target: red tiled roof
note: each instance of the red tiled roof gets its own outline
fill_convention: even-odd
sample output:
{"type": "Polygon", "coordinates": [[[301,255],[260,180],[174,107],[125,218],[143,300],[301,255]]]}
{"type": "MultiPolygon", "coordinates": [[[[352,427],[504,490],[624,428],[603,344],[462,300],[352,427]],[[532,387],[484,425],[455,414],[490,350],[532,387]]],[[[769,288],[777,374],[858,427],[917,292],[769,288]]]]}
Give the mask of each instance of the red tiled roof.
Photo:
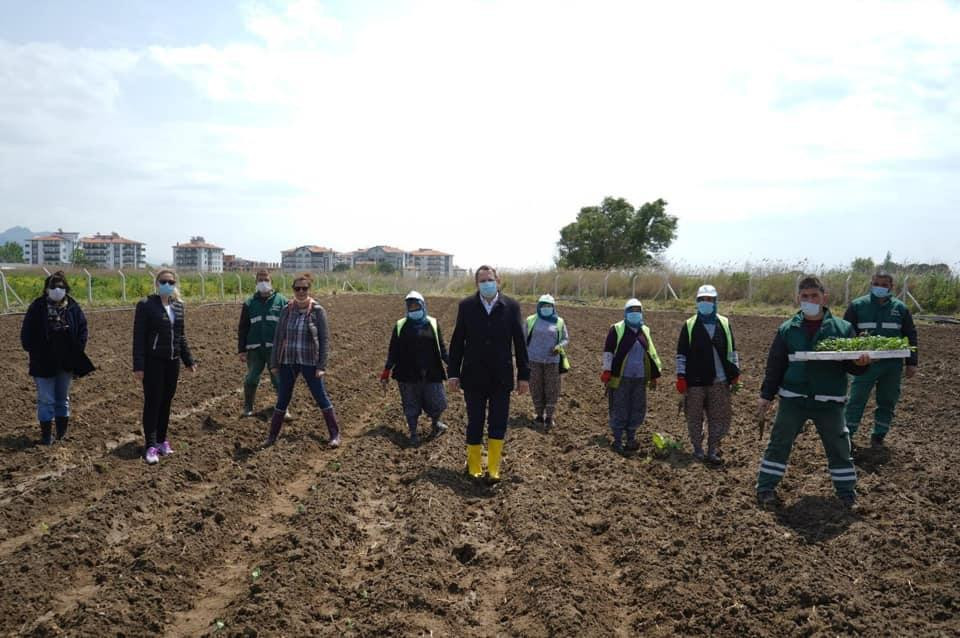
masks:
{"type": "Polygon", "coordinates": [[[281,251],[284,255],[293,253],[301,249],[306,248],[309,252],[314,253],[320,253],[333,252],[333,250],[329,248],[315,245],[306,245],[304,246],[300,246],[287,250],[281,251]]]}
{"type": "Polygon", "coordinates": [[[57,235],[49,235],[47,236],[37,236],[33,237],[28,241],[63,241],[66,239],[57,235]]]}
{"type": "Polygon", "coordinates": [[[412,251],[410,254],[414,256],[453,256],[450,254],[439,251],[430,249],[421,249],[416,251],[412,251]]]}
{"type": "Polygon", "coordinates": [[[134,244],[143,245],[143,242],[138,241],[125,238],[118,235],[104,235],[99,233],[93,236],[80,238],[80,242],[87,243],[105,243],[134,244]]]}
{"type": "Polygon", "coordinates": [[[203,248],[219,250],[223,250],[223,248],[206,242],[195,242],[191,241],[186,243],[178,243],[172,247],[175,248],[203,248]]]}

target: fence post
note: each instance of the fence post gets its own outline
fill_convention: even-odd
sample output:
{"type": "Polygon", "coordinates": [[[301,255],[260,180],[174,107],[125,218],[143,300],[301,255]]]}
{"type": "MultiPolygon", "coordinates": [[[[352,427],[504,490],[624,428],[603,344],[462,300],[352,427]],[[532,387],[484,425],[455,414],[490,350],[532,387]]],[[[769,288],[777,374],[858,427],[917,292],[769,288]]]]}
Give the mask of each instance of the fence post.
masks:
{"type": "Polygon", "coordinates": [[[748,284],[747,297],[748,303],[752,303],[753,291],[753,284],[752,286],[753,278],[753,273],[748,271],[748,284]]]}
{"type": "Polygon", "coordinates": [[[554,281],[554,297],[558,297],[559,296],[558,291],[558,281],[560,276],[560,272],[559,271],[555,274],[554,281]]]}
{"type": "Polygon", "coordinates": [[[219,297],[222,302],[224,299],[224,288],[223,273],[217,273],[219,281],[219,297]]]}
{"type": "Polygon", "coordinates": [[[149,270],[148,269],[148,274],[150,275],[153,282],[154,291],[155,295],[157,292],[157,288],[156,277],[155,273],[149,270]]]}
{"type": "Polygon", "coordinates": [[[49,270],[44,266],[42,269],[47,275],[48,276],[52,275],[51,274],[49,270]]]}
{"type": "Polygon", "coordinates": [[[88,269],[83,268],[83,272],[86,274],[87,278],[88,305],[92,305],[93,301],[92,286],[92,277],[88,269]]]}
{"type": "Polygon", "coordinates": [[[201,283],[201,300],[204,301],[205,299],[205,277],[202,271],[198,271],[198,275],[200,279],[201,283]]]}
{"type": "Polygon", "coordinates": [[[803,273],[797,275],[794,288],[791,295],[788,299],[794,299],[799,293],[799,285],[803,277],[803,273]]]}
{"type": "Polygon", "coordinates": [[[531,292],[531,295],[536,295],[537,289],[537,282],[539,274],[539,272],[535,272],[534,274],[531,292]]]}
{"type": "Polygon", "coordinates": [[[122,300],[125,304],[127,302],[126,287],[126,279],[125,275],[122,271],[122,269],[118,269],[118,273],[121,279],[121,288],[122,286],[121,295],[122,300]]]}
{"type": "Polygon", "coordinates": [[[581,298],[581,286],[582,280],[584,275],[582,271],[579,274],[577,284],[577,299],[581,298]]]}
{"type": "Polygon", "coordinates": [[[2,285],[3,291],[3,295],[4,305],[5,311],[9,311],[9,301],[7,289],[7,283],[5,275],[1,269],[0,272],[0,285],[2,285]]]}
{"type": "Polygon", "coordinates": [[[631,278],[631,291],[632,289],[631,297],[636,299],[636,280],[639,274],[638,272],[634,272],[631,278]]]}
{"type": "Polygon", "coordinates": [[[370,293],[372,292],[372,275],[368,275],[367,288],[367,292],[370,293]]]}
{"type": "Polygon", "coordinates": [[[850,285],[852,274],[849,274],[845,281],[845,293],[844,304],[845,306],[849,304],[850,292],[850,285]]]}
{"type": "Polygon", "coordinates": [[[606,299],[608,298],[608,280],[614,271],[610,270],[604,278],[603,287],[603,298],[606,299]]]}
{"type": "Polygon", "coordinates": [[[921,312],[925,312],[923,308],[916,299],[909,291],[908,285],[909,275],[905,275],[904,278],[902,291],[900,297],[906,302],[907,299],[911,300],[917,307],[921,312]]]}
{"type": "Polygon", "coordinates": [[[243,299],[242,282],[242,280],[239,272],[238,271],[235,275],[237,279],[238,283],[238,295],[239,299],[243,299]]]}

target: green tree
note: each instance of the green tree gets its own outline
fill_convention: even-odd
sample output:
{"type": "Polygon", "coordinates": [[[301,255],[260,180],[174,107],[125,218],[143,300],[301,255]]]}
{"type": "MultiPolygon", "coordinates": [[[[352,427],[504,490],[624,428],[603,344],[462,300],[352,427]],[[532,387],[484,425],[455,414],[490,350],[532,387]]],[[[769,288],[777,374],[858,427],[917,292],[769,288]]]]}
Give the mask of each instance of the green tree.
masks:
{"type": "Polygon", "coordinates": [[[350,270],[350,265],[345,263],[337,263],[333,268],[333,272],[344,272],[350,270]]]}
{"type": "Polygon", "coordinates": [[[860,257],[854,259],[851,265],[851,270],[858,273],[872,274],[876,270],[876,266],[871,257],[860,257]]]}
{"type": "Polygon", "coordinates": [[[74,266],[81,267],[87,267],[95,265],[91,259],[87,258],[82,248],[75,248],[72,254],[71,262],[74,266]]]}
{"type": "Polygon", "coordinates": [[[619,266],[637,266],[648,265],[655,262],[655,255],[668,247],[676,237],[677,218],[666,213],[667,202],[661,199],[646,203],[636,210],[626,199],[606,197],[600,205],[581,208],[576,221],[561,229],[556,266],[564,268],[605,268],[619,266]]]}
{"type": "Polygon", "coordinates": [[[376,272],[383,274],[391,274],[396,271],[396,267],[392,263],[383,261],[385,262],[379,262],[376,267],[376,272]]]}
{"type": "Polygon", "coordinates": [[[5,263],[21,263],[24,261],[23,248],[20,244],[12,241],[9,241],[0,246],[0,262],[5,263]]]}

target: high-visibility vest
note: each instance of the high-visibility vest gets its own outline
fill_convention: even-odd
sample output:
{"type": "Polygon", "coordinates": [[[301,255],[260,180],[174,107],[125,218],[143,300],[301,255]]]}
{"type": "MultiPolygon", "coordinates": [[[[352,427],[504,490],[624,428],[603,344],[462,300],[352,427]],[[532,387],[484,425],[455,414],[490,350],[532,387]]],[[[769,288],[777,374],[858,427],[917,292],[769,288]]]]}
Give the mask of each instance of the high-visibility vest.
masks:
{"type": "MultiPolygon", "coordinates": [[[[527,343],[529,344],[535,324],[538,318],[537,314],[527,316],[526,322],[527,326],[527,343]]],[[[560,369],[564,372],[569,371],[571,367],[570,360],[562,347],[559,352],[560,358],[560,369]]],[[[556,325],[557,329],[557,343],[561,343],[565,324],[562,318],[558,316],[556,325]]]]}
{"type": "MultiPolygon", "coordinates": [[[[648,327],[644,324],[641,329],[647,341],[647,352],[658,371],[662,370],[662,365],[654,344],[648,327]]],[[[624,319],[613,325],[617,336],[616,344],[614,348],[614,354],[618,351],[624,335],[626,331],[626,325],[624,319]]],[[[619,386],[620,378],[622,374],[623,367],[627,363],[625,358],[620,370],[615,371],[608,384],[608,387],[615,389],[619,386]]]]}
{"type": "MultiPolygon", "coordinates": [[[[718,320],[726,336],[726,346],[727,344],[726,356],[729,363],[735,364],[734,355],[732,334],[729,324],[729,320],[725,316],[717,315],[718,320]]],[[[688,343],[692,345],[693,331],[698,315],[694,315],[687,320],[686,323],[688,334],[688,343]]]]}
{"type": "MultiPolygon", "coordinates": [[[[434,335],[437,355],[442,357],[440,344],[439,340],[437,319],[428,315],[427,320],[432,329],[434,335]]],[[[396,323],[396,334],[398,338],[403,327],[407,321],[407,317],[399,319],[396,323]]]]}

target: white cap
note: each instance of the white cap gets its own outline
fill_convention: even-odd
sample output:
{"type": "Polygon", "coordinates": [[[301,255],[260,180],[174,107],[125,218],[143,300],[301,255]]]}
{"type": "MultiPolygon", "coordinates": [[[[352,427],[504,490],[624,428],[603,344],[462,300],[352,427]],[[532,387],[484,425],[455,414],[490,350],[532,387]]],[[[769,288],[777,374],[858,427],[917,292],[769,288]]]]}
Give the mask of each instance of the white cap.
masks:
{"type": "Polygon", "coordinates": [[[638,307],[642,308],[642,304],[639,300],[635,298],[631,298],[626,302],[624,306],[624,311],[632,307],[638,307]]]}
{"type": "Polygon", "coordinates": [[[412,299],[418,300],[422,305],[426,304],[425,303],[425,299],[418,291],[412,290],[405,296],[405,301],[412,299]]]}
{"type": "Polygon", "coordinates": [[[714,298],[718,297],[716,288],[713,285],[706,284],[699,287],[696,297],[698,298],[703,297],[710,297],[714,298]]]}
{"type": "Polygon", "coordinates": [[[538,305],[542,303],[546,304],[555,305],[555,300],[553,296],[549,294],[543,294],[538,300],[538,305]]]}

